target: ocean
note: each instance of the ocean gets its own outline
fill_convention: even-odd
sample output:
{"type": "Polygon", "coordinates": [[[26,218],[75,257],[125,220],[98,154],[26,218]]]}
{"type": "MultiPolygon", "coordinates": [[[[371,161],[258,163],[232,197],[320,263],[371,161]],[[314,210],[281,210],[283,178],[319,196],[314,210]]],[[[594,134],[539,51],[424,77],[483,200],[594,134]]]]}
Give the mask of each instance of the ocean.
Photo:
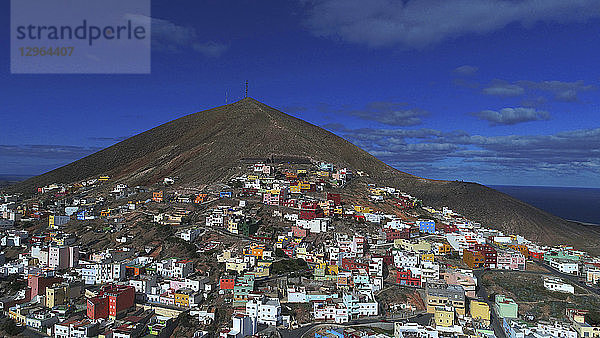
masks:
{"type": "Polygon", "coordinates": [[[594,188],[551,187],[527,186],[489,186],[491,187],[543,210],[566,219],[586,223],[600,225],[600,188],[594,188]]]}

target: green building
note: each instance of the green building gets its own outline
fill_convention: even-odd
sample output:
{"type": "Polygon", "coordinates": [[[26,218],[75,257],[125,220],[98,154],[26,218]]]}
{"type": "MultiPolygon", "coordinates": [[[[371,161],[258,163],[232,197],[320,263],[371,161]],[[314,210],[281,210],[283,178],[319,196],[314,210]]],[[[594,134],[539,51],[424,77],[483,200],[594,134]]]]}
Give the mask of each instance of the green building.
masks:
{"type": "Polygon", "coordinates": [[[494,306],[497,314],[500,318],[511,318],[516,319],[518,316],[518,305],[513,299],[505,297],[504,295],[496,295],[495,302],[494,306]]]}

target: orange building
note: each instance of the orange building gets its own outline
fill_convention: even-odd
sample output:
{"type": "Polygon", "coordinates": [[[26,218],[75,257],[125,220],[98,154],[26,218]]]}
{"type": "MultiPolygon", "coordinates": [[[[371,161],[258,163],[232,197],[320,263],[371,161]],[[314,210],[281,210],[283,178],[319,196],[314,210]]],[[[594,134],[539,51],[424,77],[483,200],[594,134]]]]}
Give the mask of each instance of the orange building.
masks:
{"type": "Polygon", "coordinates": [[[463,261],[472,269],[480,268],[484,266],[485,261],[485,257],[481,252],[472,250],[465,249],[463,252],[463,261]]]}
{"type": "Polygon", "coordinates": [[[152,200],[156,202],[162,202],[163,200],[163,191],[159,191],[157,192],[153,192],[153,196],[152,200]]]}
{"type": "Polygon", "coordinates": [[[195,199],[194,203],[202,203],[206,200],[207,194],[199,194],[195,199]]]}
{"type": "Polygon", "coordinates": [[[449,244],[445,243],[442,243],[438,248],[438,253],[441,255],[451,254],[453,250],[453,249],[449,244]]]}
{"type": "Polygon", "coordinates": [[[529,257],[529,250],[527,246],[523,245],[510,245],[509,247],[515,250],[520,252],[520,253],[526,257],[529,257]]]}

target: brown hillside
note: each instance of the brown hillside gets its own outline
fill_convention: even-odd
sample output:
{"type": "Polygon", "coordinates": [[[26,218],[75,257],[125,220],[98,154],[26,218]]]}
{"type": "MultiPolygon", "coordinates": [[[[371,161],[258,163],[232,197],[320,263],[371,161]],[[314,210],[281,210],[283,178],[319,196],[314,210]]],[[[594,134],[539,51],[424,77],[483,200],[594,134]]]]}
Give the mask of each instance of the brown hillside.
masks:
{"type": "Polygon", "coordinates": [[[53,183],[68,183],[105,174],[130,185],[154,183],[167,176],[178,178],[179,184],[201,184],[227,178],[241,165],[241,160],[249,158],[281,158],[295,156],[331,162],[367,172],[374,179],[383,184],[393,185],[424,200],[426,204],[436,207],[447,206],[460,213],[487,226],[523,235],[528,238],[548,244],[566,243],[594,252],[599,252],[600,230],[568,222],[487,187],[472,183],[427,180],[394,169],[347,141],[321,128],[286,114],[250,98],[246,98],[238,102],[189,115],[167,123],[130,138],[75,162],[42,175],[27,180],[9,189],[14,191],[31,192],[37,187],[53,183]]]}

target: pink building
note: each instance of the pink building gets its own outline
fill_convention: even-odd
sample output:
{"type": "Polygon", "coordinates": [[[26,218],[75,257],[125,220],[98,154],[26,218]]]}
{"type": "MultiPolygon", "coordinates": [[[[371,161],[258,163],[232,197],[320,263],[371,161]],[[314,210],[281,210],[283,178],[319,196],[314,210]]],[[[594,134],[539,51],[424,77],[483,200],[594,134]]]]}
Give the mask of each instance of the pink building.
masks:
{"type": "Polygon", "coordinates": [[[518,270],[525,270],[526,266],[526,260],[524,256],[520,252],[509,250],[497,251],[497,269],[518,270]]]}
{"type": "Polygon", "coordinates": [[[269,205],[279,205],[280,197],[280,195],[278,194],[265,193],[263,196],[263,203],[269,205]]]}
{"type": "Polygon", "coordinates": [[[462,287],[465,291],[465,295],[469,298],[476,298],[476,291],[477,283],[474,278],[474,277],[463,273],[457,272],[447,272],[442,274],[443,278],[445,282],[449,285],[457,285],[462,287]]]}
{"type": "Polygon", "coordinates": [[[187,286],[187,284],[185,281],[171,280],[169,284],[169,288],[174,291],[176,291],[187,286]]]}
{"type": "Polygon", "coordinates": [[[296,237],[303,238],[307,236],[308,230],[306,229],[301,228],[297,226],[292,226],[292,228],[293,236],[296,237]]]}

